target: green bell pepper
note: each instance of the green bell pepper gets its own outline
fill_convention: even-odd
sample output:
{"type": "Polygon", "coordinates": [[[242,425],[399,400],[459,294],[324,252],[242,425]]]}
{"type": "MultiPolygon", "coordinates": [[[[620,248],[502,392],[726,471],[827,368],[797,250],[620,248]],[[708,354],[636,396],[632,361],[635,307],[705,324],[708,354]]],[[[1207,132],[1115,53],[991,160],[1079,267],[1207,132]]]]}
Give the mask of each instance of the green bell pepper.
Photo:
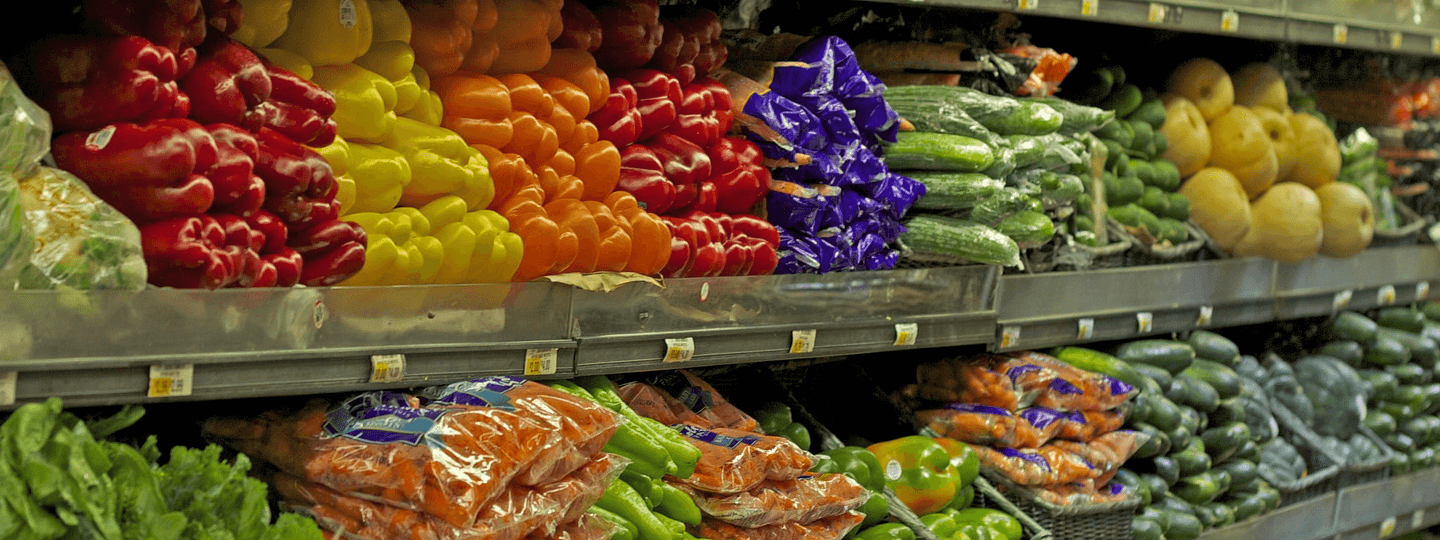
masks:
{"type": "Polygon", "coordinates": [[[1002,538],[1019,540],[1023,532],[1020,522],[1012,516],[1002,511],[986,508],[971,508],[957,512],[955,519],[959,524],[977,523],[1000,534],[1002,538]]]}
{"type": "Polygon", "coordinates": [[[761,431],[765,434],[784,438],[807,450],[811,447],[811,436],[808,429],[801,423],[794,421],[790,407],[780,402],[769,402],[756,409],[754,417],[760,425],[761,431]]]}
{"type": "Polygon", "coordinates": [[[958,491],[956,496],[945,508],[957,511],[968,509],[973,503],[975,494],[974,485],[966,486],[958,491]]]}
{"type": "Polygon", "coordinates": [[[915,532],[903,524],[897,523],[887,523],[885,524],[877,525],[861,531],[857,536],[857,540],[916,540],[915,532]]]}
{"type": "Polygon", "coordinates": [[[886,484],[906,506],[919,515],[930,514],[945,508],[955,497],[959,490],[960,473],[951,464],[951,458],[945,449],[930,438],[916,435],[876,444],[868,448],[877,458],[883,467],[886,484]]]}
{"type": "Polygon", "coordinates": [[[868,527],[879,523],[885,520],[889,515],[889,506],[888,501],[881,492],[871,492],[870,496],[862,506],[857,510],[866,515],[860,527],[868,527]]]}
{"type": "Polygon", "coordinates": [[[855,446],[847,446],[822,452],[817,458],[816,466],[811,470],[823,473],[829,472],[840,473],[849,476],[868,490],[875,492],[882,491],[885,485],[884,473],[878,460],[874,455],[864,448],[855,446]]]}
{"type": "Polygon", "coordinates": [[[656,508],[656,512],[691,526],[699,525],[702,518],[700,509],[689,494],[670,484],[662,482],[659,489],[663,495],[662,500],[656,508]]]}
{"type": "Polygon", "coordinates": [[[617,525],[617,530],[611,540],[636,540],[638,533],[638,527],[633,523],[616,514],[598,506],[592,506],[587,512],[603,519],[605,519],[617,525]]]}
{"type": "Polygon", "coordinates": [[[948,538],[954,536],[960,526],[950,515],[943,513],[932,513],[920,516],[920,521],[928,528],[939,538],[948,538]]]}

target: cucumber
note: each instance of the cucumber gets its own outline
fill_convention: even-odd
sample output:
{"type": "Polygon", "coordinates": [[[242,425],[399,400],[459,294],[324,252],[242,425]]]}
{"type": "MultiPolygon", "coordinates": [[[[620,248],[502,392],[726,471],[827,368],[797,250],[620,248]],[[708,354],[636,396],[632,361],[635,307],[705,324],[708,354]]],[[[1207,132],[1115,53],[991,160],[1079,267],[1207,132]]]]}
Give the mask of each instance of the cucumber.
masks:
{"type": "Polygon", "coordinates": [[[1172,450],[1182,448],[1189,445],[1196,437],[1194,431],[1185,425],[1181,424],[1175,428],[1166,432],[1166,434],[1170,441],[1172,450]]]}
{"type": "Polygon", "coordinates": [[[1423,313],[1404,307],[1387,307],[1379,310],[1375,319],[1377,326],[1417,333],[1423,330],[1426,319],[1423,313]]]}
{"type": "MultiPolygon", "coordinates": [[[[1225,491],[1220,482],[1220,475],[1213,471],[1206,471],[1196,475],[1183,478],[1172,488],[1175,495],[1194,505],[1208,504],[1225,491]]],[[[1228,479],[1224,485],[1228,488],[1228,479]]]]}
{"type": "Polygon", "coordinates": [[[1236,422],[1244,422],[1247,413],[1245,405],[1247,396],[1239,396],[1228,399],[1222,399],[1217,410],[1207,415],[1210,422],[1214,425],[1227,425],[1236,422]]]}
{"type": "Polygon", "coordinates": [[[1163,126],[1166,118],[1165,108],[1162,101],[1158,98],[1152,98],[1143,102],[1140,106],[1127,117],[1128,120],[1133,120],[1145,122],[1153,128],[1158,129],[1163,126]]]}
{"type": "Polygon", "coordinates": [[[1260,458],[1260,445],[1252,440],[1243,442],[1238,450],[1234,454],[1231,458],[1255,462],[1260,458]]]}
{"type": "Polygon", "coordinates": [[[1126,363],[1135,371],[1144,376],[1150,378],[1162,388],[1168,388],[1173,380],[1173,376],[1169,371],[1154,365],[1139,363],[1126,363]]]}
{"type": "Polygon", "coordinates": [[[1398,429],[1396,418],[1381,410],[1376,409],[1368,411],[1363,423],[1368,428],[1374,433],[1381,437],[1385,437],[1395,433],[1398,429]]]}
{"type": "Polygon", "coordinates": [[[1131,522],[1131,537],[1135,540],[1163,540],[1167,538],[1160,524],[1152,520],[1136,517],[1131,522]]]}
{"type": "Polygon", "coordinates": [[[1235,523],[1236,519],[1234,511],[1229,505],[1223,503],[1213,502],[1206,507],[1214,518],[1211,528],[1221,528],[1235,523]]]}
{"type": "Polygon", "coordinates": [[[1055,233],[1053,224],[1049,217],[1042,213],[1028,210],[1015,213],[1005,218],[997,225],[996,229],[1016,242],[1020,248],[1038,247],[1051,239],[1055,233]]]}
{"type": "Polygon", "coordinates": [[[1127,117],[1139,107],[1143,100],[1143,94],[1137,85],[1130,84],[1125,84],[1103,101],[1100,106],[1105,109],[1113,110],[1117,117],[1127,117]]]}
{"type": "Polygon", "coordinates": [[[1383,326],[1377,330],[1377,335],[1382,335],[1393,339],[1401,343],[1409,353],[1411,362],[1427,369],[1435,367],[1440,359],[1440,353],[1434,341],[1412,331],[1394,329],[1383,326]]]}
{"type": "Polygon", "coordinates": [[[887,88],[884,98],[892,107],[908,119],[917,108],[922,116],[932,116],[948,108],[958,108],[996,134],[1004,136],[1013,135],[1043,135],[1055,132],[1062,126],[1064,119],[1060,113],[1044,103],[1001,96],[993,96],[968,87],[938,86],[909,86],[887,88]]]}
{"type": "Polygon", "coordinates": [[[1154,474],[1167,482],[1167,484],[1174,484],[1181,477],[1179,464],[1173,457],[1165,456],[1158,456],[1151,459],[1154,474]]]}
{"type": "Polygon", "coordinates": [[[1238,346],[1232,341],[1218,334],[1204,330],[1194,330],[1186,341],[1194,350],[1196,358],[1209,360],[1233,368],[1239,361],[1241,356],[1238,346]]]}
{"type": "Polygon", "coordinates": [[[906,222],[906,232],[902,233],[900,240],[909,249],[917,253],[955,257],[979,263],[1020,267],[1019,246],[1009,237],[987,226],[967,221],[930,215],[919,215],[906,222]]]}
{"type": "Polygon", "coordinates": [[[1209,413],[1215,411],[1219,405],[1220,397],[1215,388],[1195,377],[1182,373],[1175,378],[1176,385],[1172,385],[1172,390],[1179,386],[1179,390],[1172,395],[1167,394],[1167,396],[1178,403],[1192,407],[1200,412],[1209,413]]]}
{"type": "Polygon", "coordinates": [[[945,96],[931,92],[930,87],[914,86],[902,90],[898,88],[888,88],[885,94],[887,103],[899,114],[914,125],[918,131],[942,133],[965,136],[996,146],[1003,144],[1007,141],[993,132],[971,116],[964,110],[955,106],[945,96]]]}
{"type": "Polygon", "coordinates": [[[1232,456],[1244,442],[1250,441],[1251,434],[1247,425],[1242,422],[1235,422],[1228,425],[1213,427],[1201,433],[1200,437],[1208,454],[1212,457],[1212,461],[1220,462],[1232,456]]]}
{"type": "Polygon", "coordinates": [[[1151,501],[1158,501],[1169,493],[1169,488],[1172,482],[1168,482],[1159,475],[1146,473],[1138,475],[1141,482],[1146,485],[1151,497],[1151,501]]]}
{"type": "Polygon", "coordinates": [[[1377,331],[1373,333],[1362,362],[1367,365],[1384,366],[1390,366],[1404,364],[1410,361],[1410,353],[1403,343],[1392,336],[1377,331]]]}
{"type": "MultiPolygon", "coordinates": [[[[1176,165],[1172,162],[1162,158],[1151,162],[1151,166],[1154,170],[1153,185],[1171,193],[1171,206],[1174,207],[1177,201],[1183,201],[1183,209],[1177,210],[1175,215],[1169,216],[1177,219],[1184,220],[1189,218],[1189,200],[1174,192],[1181,186],[1181,175],[1176,165]]],[[[1164,141],[1162,133],[1156,132],[1156,141],[1164,141]]]]}
{"type": "Polygon", "coordinates": [[[1003,190],[1006,184],[1001,180],[991,178],[979,173],[913,172],[909,172],[907,176],[922,183],[926,187],[925,195],[916,201],[914,208],[935,210],[968,209],[1003,190]]]}
{"type": "Polygon", "coordinates": [[[1242,522],[1248,519],[1261,515],[1268,509],[1265,500],[1259,494],[1252,494],[1244,497],[1234,504],[1234,517],[1236,522],[1242,522]]]}
{"type": "Polygon", "coordinates": [[[1182,417],[1179,408],[1174,402],[1162,395],[1151,395],[1150,401],[1151,407],[1146,419],[1149,423],[1158,429],[1168,433],[1180,426],[1182,417]]]}
{"type": "Polygon", "coordinates": [[[1429,301],[1419,304],[1419,307],[1422,314],[1428,319],[1435,322],[1440,322],[1440,303],[1429,301]]]}
{"type": "Polygon", "coordinates": [[[1141,207],[1158,216],[1165,214],[1168,210],[1169,204],[1169,200],[1166,193],[1158,187],[1152,186],[1147,186],[1140,200],[1137,204],[1141,207]]]}
{"type": "Polygon", "coordinates": [[[1259,478],[1256,466],[1253,462],[1242,459],[1234,459],[1216,465],[1215,469],[1227,472],[1230,476],[1232,486],[1244,486],[1249,485],[1259,478]]]}
{"type": "Polygon", "coordinates": [[[1145,433],[1148,437],[1145,444],[1141,445],[1135,452],[1134,457],[1139,458],[1150,458],[1166,454],[1171,449],[1171,444],[1168,437],[1164,432],[1149,424],[1141,424],[1135,426],[1136,430],[1145,433]]]}
{"type": "Polygon", "coordinates": [[[1085,348],[1068,346],[1057,348],[1051,351],[1052,356],[1065,363],[1084,370],[1103,374],[1119,380],[1137,388],[1143,388],[1145,384],[1143,375],[1130,365],[1109,354],[1085,348]]]}
{"type": "Polygon", "coordinates": [[[1032,101],[1046,105],[1055,110],[1064,117],[1059,132],[1072,135],[1093,131],[1115,119],[1115,112],[1099,108],[1082,105],[1064,99],[1052,97],[1030,98],[1021,101],[1032,101]]]}
{"type": "Polygon", "coordinates": [[[1120,360],[1134,364],[1138,363],[1152,365],[1166,370],[1173,374],[1178,374],[1190,366],[1196,357],[1195,351],[1189,344],[1177,341],[1156,339],[1146,339],[1126,343],[1118,347],[1113,354],[1120,360]]]}
{"type": "Polygon", "coordinates": [[[1195,378],[1207,384],[1215,390],[1220,399],[1228,399],[1239,395],[1241,390],[1241,383],[1240,378],[1234,371],[1222,364],[1209,360],[1197,358],[1190,366],[1183,371],[1181,375],[1195,378]]]}
{"type": "Polygon", "coordinates": [[[1117,175],[1106,172],[1102,179],[1105,189],[1105,195],[1107,206],[1117,207],[1134,203],[1140,200],[1145,190],[1144,184],[1137,177],[1126,175],[1117,175]]]}
{"type": "Polygon", "coordinates": [[[1329,343],[1322,347],[1318,354],[1334,357],[1353,367],[1360,367],[1364,356],[1364,349],[1359,342],[1348,340],[1342,340],[1329,343]]]}
{"type": "Polygon", "coordinates": [[[1431,371],[1415,364],[1400,364],[1402,365],[1386,366],[1384,371],[1393,376],[1398,385],[1419,385],[1427,383],[1431,375],[1431,371]]]}
{"type": "Polygon", "coordinates": [[[1367,343],[1374,337],[1378,324],[1358,313],[1346,311],[1337,314],[1330,327],[1331,334],[1341,340],[1350,340],[1362,343],[1367,343]]]}
{"type": "Polygon", "coordinates": [[[1003,189],[990,197],[979,202],[969,211],[968,220],[996,228],[1002,222],[1011,216],[1018,213],[1033,210],[1030,199],[1019,191],[1014,189],[1003,189]]]}
{"type": "Polygon", "coordinates": [[[1203,529],[1202,525],[1197,516],[1193,513],[1173,512],[1170,517],[1171,526],[1166,535],[1168,540],[1198,540],[1203,529]]]}
{"type": "Polygon", "coordinates": [[[1364,369],[1356,371],[1366,383],[1368,399],[1381,401],[1391,399],[1397,394],[1400,382],[1398,378],[1387,369],[1399,366],[1391,366],[1384,370],[1364,369]]]}
{"type": "Polygon", "coordinates": [[[1172,453],[1170,457],[1174,459],[1179,467],[1182,478],[1197,475],[1211,468],[1213,461],[1207,453],[1203,441],[1197,438],[1192,440],[1190,444],[1178,452],[1172,453]]]}
{"type": "Polygon", "coordinates": [[[887,145],[883,159],[889,167],[897,170],[912,169],[969,172],[983,171],[994,163],[996,157],[990,146],[979,140],[959,135],[927,132],[902,132],[897,135],[897,142],[887,145]]]}
{"type": "Polygon", "coordinates": [[[1137,229],[1142,229],[1148,232],[1153,236],[1160,232],[1160,220],[1155,214],[1136,204],[1127,204],[1127,205],[1111,207],[1107,211],[1107,215],[1116,221],[1126,226],[1137,229]]]}

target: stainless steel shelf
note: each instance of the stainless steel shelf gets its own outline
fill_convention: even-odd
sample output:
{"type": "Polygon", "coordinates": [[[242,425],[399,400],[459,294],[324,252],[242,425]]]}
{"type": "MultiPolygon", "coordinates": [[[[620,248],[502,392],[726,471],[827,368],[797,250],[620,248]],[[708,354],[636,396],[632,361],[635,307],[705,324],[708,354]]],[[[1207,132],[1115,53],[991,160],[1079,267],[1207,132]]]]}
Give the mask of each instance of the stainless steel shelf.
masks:
{"type": "Polygon", "coordinates": [[[1201,536],[1202,540],[1232,540],[1263,538],[1270,540],[1372,540],[1394,536],[1440,523],[1440,467],[1343,489],[1316,499],[1281,509],[1235,525],[1209,531],[1201,536]]]}
{"type": "Polygon", "coordinates": [[[1359,310],[1377,307],[1382,303],[1382,289],[1394,288],[1394,303],[1403,304],[1416,301],[1418,289],[1434,286],[1440,278],[1440,251],[1431,246],[1409,246],[1405,247],[1372,249],[1352,258],[1340,259],[1317,257],[1298,264],[1280,264],[1277,269],[1274,291],[1277,300],[1276,313],[1278,318],[1285,319],[1329,314],[1338,308],[1359,310]],[[1343,300],[1348,293],[1349,301],[1343,300]]]}
{"type": "Polygon", "coordinates": [[[1336,493],[1328,493],[1319,497],[1279,509],[1255,518],[1223,528],[1209,530],[1202,534],[1201,540],[1252,540],[1256,539],[1277,540],[1317,540],[1334,536],[1334,523],[1338,497],[1336,493]]]}

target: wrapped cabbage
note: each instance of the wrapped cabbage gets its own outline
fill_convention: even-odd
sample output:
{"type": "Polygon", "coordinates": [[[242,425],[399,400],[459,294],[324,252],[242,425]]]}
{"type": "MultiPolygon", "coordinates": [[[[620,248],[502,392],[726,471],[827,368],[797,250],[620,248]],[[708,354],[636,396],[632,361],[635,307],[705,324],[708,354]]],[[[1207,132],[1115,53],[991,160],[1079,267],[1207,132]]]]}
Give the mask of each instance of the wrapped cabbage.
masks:
{"type": "Polygon", "coordinates": [[[147,274],[138,227],[127,218],[92,193],[78,178],[62,170],[38,166],[33,173],[18,180],[18,200],[34,245],[28,264],[20,271],[18,287],[28,289],[141,289],[146,285],[147,274]]]}

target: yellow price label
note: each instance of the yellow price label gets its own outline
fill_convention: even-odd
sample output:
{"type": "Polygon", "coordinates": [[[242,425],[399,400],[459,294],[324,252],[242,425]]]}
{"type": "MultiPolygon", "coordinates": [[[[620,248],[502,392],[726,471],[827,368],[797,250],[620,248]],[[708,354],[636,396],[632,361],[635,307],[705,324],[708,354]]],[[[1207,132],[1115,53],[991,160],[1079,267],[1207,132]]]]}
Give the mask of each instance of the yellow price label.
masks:
{"type": "Polygon", "coordinates": [[[1338,311],[1347,307],[1351,300],[1353,295],[1353,290],[1346,290],[1336,292],[1332,300],[1332,311],[1338,311]]]}
{"type": "Polygon", "coordinates": [[[1091,339],[1094,335],[1094,328],[1095,322],[1093,318],[1082,318],[1077,321],[1077,339],[1085,340],[1086,339],[1091,339]]]}
{"type": "Polygon", "coordinates": [[[371,370],[370,383],[392,383],[405,379],[406,361],[404,354],[391,354],[389,355],[371,355],[371,370]]]}
{"type": "Polygon", "coordinates": [[[1333,25],[1332,34],[1332,42],[1339,45],[1345,45],[1348,41],[1348,25],[1341,23],[1333,25]]]}
{"type": "Polygon", "coordinates": [[[1393,534],[1397,525],[1397,519],[1392,516],[1383,521],[1380,528],[1380,536],[1383,537],[1393,534]]]}
{"type": "Polygon", "coordinates": [[[1081,5],[1081,16],[1098,16],[1098,5],[1099,0],[1082,0],[1081,5]]]}
{"type": "Polygon", "coordinates": [[[667,351],[663,361],[668,363],[671,362],[687,362],[693,358],[695,345],[692,337],[684,338],[670,338],[665,340],[667,347],[667,351]]]}
{"type": "Polygon", "coordinates": [[[1017,326],[1006,326],[1002,328],[1000,340],[1000,348],[1010,348],[1016,346],[1020,339],[1021,331],[1021,327],[1017,326]]]}
{"type": "Polygon", "coordinates": [[[1383,306],[1393,305],[1396,302],[1397,292],[1394,285],[1387,285],[1380,287],[1377,291],[1376,303],[1383,306]]]}
{"type": "Polygon", "coordinates": [[[180,396],[191,396],[193,391],[193,364],[183,364],[176,366],[151,366],[150,370],[147,396],[153,398],[180,396]]]}
{"type": "Polygon", "coordinates": [[[1390,38],[1390,48],[1396,50],[1403,48],[1404,35],[1403,32],[1397,31],[1392,31],[1390,38]]]}
{"type": "Polygon", "coordinates": [[[1023,10],[1033,10],[1038,9],[1039,0],[1017,0],[1018,9],[1023,10]]]}
{"type": "Polygon", "coordinates": [[[12,405],[16,402],[18,373],[17,371],[4,371],[0,373],[0,405],[12,405]]]}
{"type": "Polygon", "coordinates": [[[1431,40],[1432,50],[1432,54],[1440,55],[1440,37],[1432,37],[1431,40]]]}
{"type": "Polygon", "coordinates": [[[807,330],[798,330],[792,331],[792,343],[790,349],[790,354],[800,354],[813,352],[815,342],[816,330],[811,329],[807,330]]]}
{"type": "Polygon", "coordinates": [[[895,325],[896,333],[895,346],[910,346],[916,344],[918,333],[918,327],[917,323],[899,323],[895,325]]]}
{"type": "Polygon", "coordinates": [[[1240,17],[1237,11],[1231,10],[1226,10],[1221,17],[1221,31],[1229,33],[1238,32],[1240,21],[1240,17]]]}
{"type": "Polygon", "coordinates": [[[1148,15],[1147,19],[1150,24],[1160,24],[1166,21],[1166,8],[1163,4],[1156,2],[1151,2],[1149,5],[1148,15]]]}
{"type": "Polygon", "coordinates": [[[1138,312],[1136,315],[1138,333],[1149,333],[1153,328],[1153,314],[1150,312],[1138,312]]]}
{"type": "Polygon", "coordinates": [[[1199,307],[1199,314],[1197,318],[1196,325],[1198,327],[1205,327],[1211,325],[1213,317],[1213,306],[1204,305],[1199,307]]]}
{"type": "Polygon", "coordinates": [[[1417,300],[1422,300],[1427,299],[1430,291],[1430,284],[1427,282],[1421,282],[1416,284],[1416,294],[1417,300]]]}
{"type": "Polygon", "coordinates": [[[527,349],[526,354],[524,370],[524,375],[528,376],[543,375],[551,375],[556,373],[557,367],[558,349],[554,348],[549,348],[545,349],[527,349]]]}

